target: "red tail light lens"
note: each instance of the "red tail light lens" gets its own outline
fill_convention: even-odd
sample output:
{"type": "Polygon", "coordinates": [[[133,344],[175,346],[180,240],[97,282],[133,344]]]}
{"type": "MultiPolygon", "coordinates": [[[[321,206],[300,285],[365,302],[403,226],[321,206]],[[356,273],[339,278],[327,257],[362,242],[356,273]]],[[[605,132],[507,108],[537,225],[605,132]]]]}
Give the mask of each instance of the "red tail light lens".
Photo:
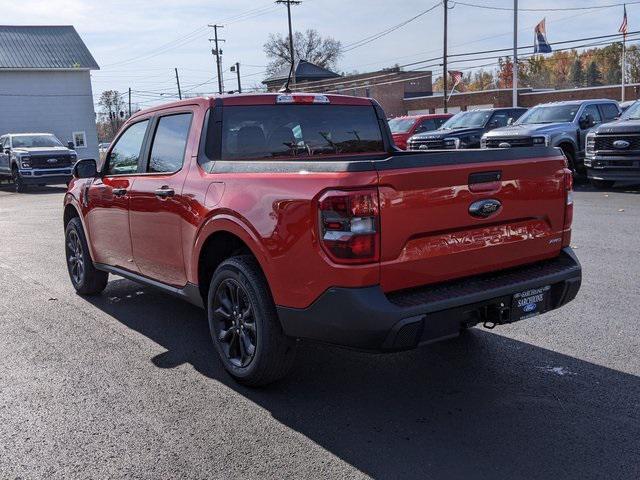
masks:
{"type": "Polygon", "coordinates": [[[565,213],[563,233],[563,247],[566,247],[570,245],[571,237],[571,229],[573,218],[573,212],[574,208],[573,199],[573,174],[570,169],[565,169],[564,177],[565,199],[565,213]]]}
{"type": "Polygon", "coordinates": [[[349,192],[345,191],[331,191],[324,194],[319,201],[319,233],[322,246],[331,259],[338,263],[369,263],[379,261],[379,213],[377,193],[376,189],[349,192]]]}

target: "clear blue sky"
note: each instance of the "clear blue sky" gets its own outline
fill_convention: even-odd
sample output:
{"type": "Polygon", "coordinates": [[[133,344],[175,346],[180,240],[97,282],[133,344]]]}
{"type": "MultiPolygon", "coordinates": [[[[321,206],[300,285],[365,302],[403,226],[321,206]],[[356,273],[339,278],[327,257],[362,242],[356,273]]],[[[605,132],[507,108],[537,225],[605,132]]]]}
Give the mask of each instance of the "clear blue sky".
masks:
{"type": "MultiPolygon", "coordinates": [[[[214,59],[210,52],[208,22],[225,24],[222,34],[226,41],[223,58],[227,90],[235,86],[235,77],[227,68],[237,60],[242,64],[243,84],[247,87],[259,85],[267,62],[262,47],[270,32],[286,33],[286,8],[264,0],[128,0],[20,0],[3,4],[3,23],[34,24],[74,24],[102,69],[92,74],[95,96],[105,89],[124,91],[130,86],[137,91],[176,93],[173,67],[179,68],[183,90],[205,93],[216,91],[214,59]]],[[[293,7],[294,29],[313,28],[348,45],[406,20],[436,4],[436,0],[304,0],[301,5],[293,7]]],[[[346,53],[339,61],[339,71],[368,71],[438,56],[442,50],[442,6],[380,39],[346,53]]],[[[461,5],[454,5],[449,14],[450,54],[511,46],[512,41],[512,12],[482,9],[461,5]]],[[[596,10],[572,11],[521,12],[519,43],[531,45],[534,24],[546,16],[549,42],[616,33],[622,19],[622,7],[596,10]]],[[[610,5],[622,0],[520,0],[520,7],[545,9],[610,5]]],[[[627,5],[630,32],[640,28],[640,3],[627,5]]],[[[512,8],[513,0],[465,0],[469,3],[512,8]]],[[[138,93],[133,97],[144,106],[152,104],[153,94],[138,93]]],[[[489,61],[455,64],[462,68],[489,61]]]]}

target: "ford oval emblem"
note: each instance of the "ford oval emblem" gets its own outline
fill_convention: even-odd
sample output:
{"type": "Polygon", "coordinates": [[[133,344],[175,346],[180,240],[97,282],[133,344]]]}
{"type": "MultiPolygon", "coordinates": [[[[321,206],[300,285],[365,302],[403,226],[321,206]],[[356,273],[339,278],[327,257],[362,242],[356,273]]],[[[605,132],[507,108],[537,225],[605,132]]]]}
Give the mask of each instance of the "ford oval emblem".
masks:
{"type": "Polygon", "coordinates": [[[421,150],[427,150],[428,148],[428,146],[424,144],[422,146],[421,144],[418,148],[421,150]]]}
{"type": "Polygon", "coordinates": [[[470,205],[469,210],[470,215],[479,218],[487,218],[495,214],[500,210],[501,206],[501,201],[494,199],[486,199],[484,200],[480,200],[475,202],[470,205]]]}
{"type": "Polygon", "coordinates": [[[625,149],[629,148],[630,144],[631,143],[625,140],[618,140],[613,142],[613,147],[616,149],[625,149]]]}
{"type": "Polygon", "coordinates": [[[507,142],[502,142],[497,146],[500,148],[511,148],[511,144],[507,142]]]}
{"type": "Polygon", "coordinates": [[[526,304],[523,308],[523,311],[527,313],[533,312],[536,309],[537,305],[536,303],[528,303],[530,304],[526,304]]]}

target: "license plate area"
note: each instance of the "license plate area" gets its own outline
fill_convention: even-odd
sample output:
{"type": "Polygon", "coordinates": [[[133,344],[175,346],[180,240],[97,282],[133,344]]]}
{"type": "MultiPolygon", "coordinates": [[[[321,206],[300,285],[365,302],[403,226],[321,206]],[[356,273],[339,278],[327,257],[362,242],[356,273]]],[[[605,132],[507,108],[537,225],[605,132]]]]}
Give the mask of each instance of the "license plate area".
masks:
{"type": "Polygon", "coordinates": [[[514,294],[512,298],[511,311],[511,322],[522,320],[541,314],[549,310],[551,302],[551,286],[547,285],[539,288],[533,288],[514,294]]]}

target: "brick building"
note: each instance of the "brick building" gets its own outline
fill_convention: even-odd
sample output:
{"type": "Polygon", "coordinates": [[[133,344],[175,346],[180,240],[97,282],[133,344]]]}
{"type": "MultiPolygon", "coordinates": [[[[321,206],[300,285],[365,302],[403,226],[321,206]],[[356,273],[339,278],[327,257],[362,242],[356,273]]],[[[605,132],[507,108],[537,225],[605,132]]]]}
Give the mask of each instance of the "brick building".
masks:
{"type": "MultiPolygon", "coordinates": [[[[417,98],[429,98],[432,94],[432,76],[430,71],[403,71],[396,67],[368,73],[352,75],[339,75],[317,66],[309,62],[301,61],[296,65],[296,75],[295,91],[321,93],[334,93],[375,98],[382,106],[386,113],[391,116],[406,115],[405,99],[417,98]],[[311,78],[311,74],[315,74],[315,78],[311,78]],[[326,78],[317,78],[322,76],[326,78]]],[[[269,91],[278,91],[286,81],[288,73],[283,71],[263,81],[269,91]]]]}
{"type": "MultiPolygon", "coordinates": [[[[320,93],[333,93],[374,98],[380,103],[388,116],[392,117],[410,114],[443,113],[443,92],[432,92],[432,74],[428,71],[404,71],[397,67],[357,75],[339,75],[309,62],[301,61],[296,64],[296,91],[320,93]]],[[[518,90],[518,105],[524,107],[530,107],[543,103],[566,100],[603,98],[621,100],[621,86],[606,86],[554,90],[523,88],[518,90]]],[[[479,108],[504,107],[512,107],[512,89],[494,89],[476,92],[453,93],[448,103],[448,111],[452,113],[479,108]]],[[[284,68],[281,72],[263,81],[269,91],[278,91],[286,81],[289,72],[289,68],[284,68]]],[[[626,86],[625,99],[630,100],[640,98],[640,84],[631,84],[626,86]]]]}

